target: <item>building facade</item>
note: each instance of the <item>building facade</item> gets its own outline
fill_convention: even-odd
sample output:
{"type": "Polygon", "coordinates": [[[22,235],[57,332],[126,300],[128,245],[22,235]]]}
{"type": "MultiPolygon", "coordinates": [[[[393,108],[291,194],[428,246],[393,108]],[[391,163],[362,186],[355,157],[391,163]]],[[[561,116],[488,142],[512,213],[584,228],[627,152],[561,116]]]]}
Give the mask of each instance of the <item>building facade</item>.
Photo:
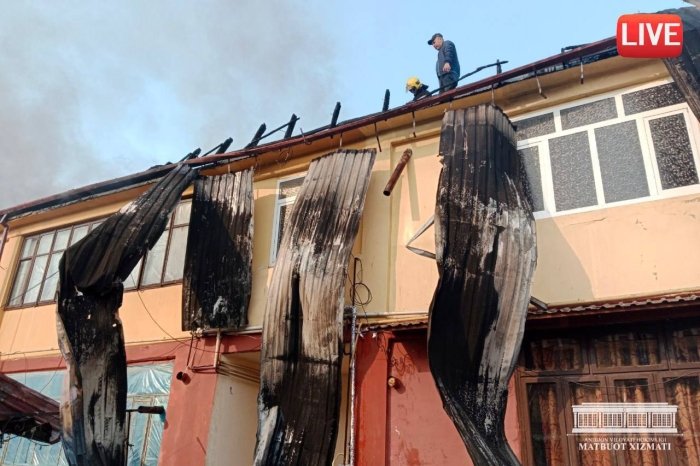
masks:
{"type": "MultiPolygon", "coordinates": [[[[426,343],[428,311],[437,280],[436,263],[405,248],[408,241],[433,213],[440,166],[438,155],[442,114],[447,110],[492,102],[501,107],[518,128],[518,145],[529,180],[537,227],[538,264],[531,294],[547,306],[531,306],[519,365],[510,383],[506,421],[507,440],[524,465],[700,464],[700,248],[696,247],[700,231],[700,124],[661,60],[621,59],[610,43],[588,47],[380,114],[342,123],[335,127],[234,153],[229,164],[209,170],[213,174],[255,166],[254,191],[253,281],[247,328],[242,331],[183,332],[181,318],[183,268],[192,192],[187,190],[160,239],[127,279],[120,315],[126,336],[130,406],[165,405],[165,416],[132,413],[129,464],[198,465],[251,465],[255,442],[261,334],[267,291],[285,222],[310,161],[337,148],[378,149],[358,235],[349,262],[345,304],[357,311],[357,349],[344,357],[341,417],[334,464],[379,465],[470,464],[464,445],[444,410],[427,365],[426,343]],[[670,451],[592,451],[579,448],[574,432],[574,405],[602,403],[667,403],[677,406],[675,426],[683,436],[672,437],[670,451]],[[396,163],[409,147],[413,156],[389,198],[381,193],[396,163]]],[[[65,366],[58,351],[55,317],[58,261],[65,249],[149,187],[143,177],[136,175],[1,212],[0,301],[0,371],[52,397],[59,397],[65,366]]],[[[2,445],[0,464],[62,464],[60,450],[15,437],[2,445]]],[[[434,248],[432,227],[412,244],[427,251],[434,248]]]]}

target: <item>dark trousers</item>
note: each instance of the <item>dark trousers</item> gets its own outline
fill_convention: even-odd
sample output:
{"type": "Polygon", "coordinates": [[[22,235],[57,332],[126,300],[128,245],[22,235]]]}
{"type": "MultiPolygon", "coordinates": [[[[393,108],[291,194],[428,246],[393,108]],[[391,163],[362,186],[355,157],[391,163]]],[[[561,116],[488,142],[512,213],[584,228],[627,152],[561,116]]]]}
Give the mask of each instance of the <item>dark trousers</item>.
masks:
{"type": "Polygon", "coordinates": [[[450,73],[446,73],[439,77],[440,89],[440,93],[453,89],[457,87],[457,79],[454,75],[450,73]]]}

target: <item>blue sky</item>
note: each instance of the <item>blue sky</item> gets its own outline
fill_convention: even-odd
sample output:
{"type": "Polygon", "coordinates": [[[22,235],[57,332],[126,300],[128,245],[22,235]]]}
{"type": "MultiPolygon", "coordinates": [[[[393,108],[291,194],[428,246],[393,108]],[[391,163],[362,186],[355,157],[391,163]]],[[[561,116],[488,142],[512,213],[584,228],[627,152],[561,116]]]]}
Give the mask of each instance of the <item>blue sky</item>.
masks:
{"type": "MultiPolygon", "coordinates": [[[[596,41],[614,35],[618,15],[687,6],[682,1],[630,0],[571,2],[560,1],[438,2],[353,1],[185,1],[55,2],[5,2],[0,20],[0,151],[1,208],[177,160],[198,146],[205,151],[232,135],[234,149],[246,145],[262,121],[271,129],[285,123],[293,112],[302,117],[296,126],[308,130],[328,123],[336,101],[342,104],[340,120],[380,111],[385,89],[390,89],[392,108],[409,100],[403,86],[407,78],[416,74],[433,89],[437,83],[434,73],[435,51],[425,42],[436,31],[456,43],[463,74],[497,59],[508,60],[505,70],[557,54],[562,47],[596,41]]],[[[476,80],[494,73],[492,68],[468,79],[476,80]]]]}

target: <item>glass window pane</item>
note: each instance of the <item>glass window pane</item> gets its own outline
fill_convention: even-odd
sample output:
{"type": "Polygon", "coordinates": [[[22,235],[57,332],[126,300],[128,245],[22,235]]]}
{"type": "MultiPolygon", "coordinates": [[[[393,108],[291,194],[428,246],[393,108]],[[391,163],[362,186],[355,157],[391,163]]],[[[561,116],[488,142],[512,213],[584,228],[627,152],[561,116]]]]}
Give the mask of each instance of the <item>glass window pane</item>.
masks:
{"type": "Polygon", "coordinates": [[[14,285],[13,287],[9,304],[13,306],[21,305],[24,300],[23,294],[31,263],[31,259],[21,260],[18,267],[18,271],[16,275],[14,285]]]}
{"type": "Polygon", "coordinates": [[[61,252],[52,254],[50,259],[46,277],[41,293],[40,301],[52,301],[55,299],[59,277],[58,269],[60,260],[63,253],[61,252]]]}
{"type": "Polygon", "coordinates": [[[176,225],[188,224],[189,222],[191,211],[191,202],[181,202],[177,207],[175,213],[175,217],[174,221],[176,225]]]}
{"type": "Polygon", "coordinates": [[[91,224],[90,225],[90,230],[88,231],[92,231],[94,230],[98,227],[103,223],[104,223],[104,220],[99,220],[101,221],[94,222],[91,224]]]}
{"type": "Polygon", "coordinates": [[[617,117],[617,112],[614,97],[605,99],[560,110],[561,121],[563,130],[574,128],[580,126],[596,123],[617,117]]]}
{"type": "Polygon", "coordinates": [[[661,181],[663,189],[669,189],[698,183],[698,178],[687,129],[683,113],[650,120],[649,123],[661,181]]]}
{"type": "Polygon", "coordinates": [[[672,355],[676,363],[693,363],[700,362],[700,327],[694,327],[692,328],[685,328],[672,331],[672,346],[673,350],[672,355]]]}
{"type": "Polygon", "coordinates": [[[620,123],[595,129],[595,136],[603,183],[605,202],[613,202],[649,196],[649,191],[637,127],[635,120],[620,123]]]}
{"type": "Polygon", "coordinates": [[[285,204],[279,207],[279,218],[277,236],[277,249],[278,251],[282,240],[283,234],[289,222],[291,210],[293,203],[288,203],[290,204],[285,204]]]}
{"type": "Polygon", "coordinates": [[[531,370],[563,371],[572,370],[581,370],[584,366],[583,354],[581,342],[577,339],[571,338],[546,338],[528,342],[525,346],[525,351],[526,369],[531,370]]]}
{"type": "Polygon", "coordinates": [[[539,150],[537,146],[533,146],[519,150],[522,159],[528,184],[528,188],[533,206],[533,210],[535,212],[544,210],[539,157],[539,150]]]}
{"type": "Polygon", "coordinates": [[[163,272],[163,267],[168,236],[168,232],[166,231],[161,236],[155,245],[147,254],[145,260],[145,265],[143,273],[141,285],[148,285],[162,282],[161,281],[161,277],[163,272]]]}
{"type": "Polygon", "coordinates": [[[564,456],[562,446],[566,439],[562,435],[562,427],[559,416],[560,412],[557,399],[556,385],[552,383],[527,384],[527,394],[532,443],[532,452],[535,465],[560,465],[567,464],[564,456]]]}
{"type": "Polygon", "coordinates": [[[40,291],[40,286],[44,276],[44,274],[48,260],[48,254],[43,256],[40,256],[35,259],[28,285],[24,298],[24,303],[36,302],[40,291]]]}
{"type": "Polygon", "coordinates": [[[31,237],[25,239],[22,251],[21,257],[24,258],[30,257],[34,254],[36,246],[38,241],[38,237],[31,237]]]}
{"type": "Polygon", "coordinates": [[[671,437],[674,444],[671,448],[676,454],[681,465],[693,465],[699,463],[700,455],[700,419],[700,382],[697,376],[689,376],[680,378],[664,378],[664,385],[666,401],[679,407],[676,416],[676,427],[680,436],[671,437]]]}
{"type": "Polygon", "coordinates": [[[556,207],[557,212],[598,204],[596,194],[587,132],[580,132],[575,134],[549,139],[549,147],[556,207]]]}
{"type": "Polygon", "coordinates": [[[173,229],[172,233],[171,242],[169,248],[164,281],[173,281],[182,279],[183,275],[184,265],[186,253],[186,245],[187,241],[188,227],[179,227],[173,229]]]}
{"type": "Polygon", "coordinates": [[[616,333],[594,338],[592,341],[593,350],[598,367],[607,368],[625,366],[645,366],[659,364],[661,363],[661,358],[659,342],[656,334],[649,332],[627,332],[623,333],[616,333]]]}
{"type": "Polygon", "coordinates": [[[64,250],[68,245],[70,234],[70,228],[68,229],[61,230],[57,232],[53,250],[54,252],[64,250]]]}
{"type": "Polygon", "coordinates": [[[291,197],[295,197],[298,193],[303,183],[305,177],[301,176],[293,179],[281,182],[279,186],[279,199],[283,199],[291,197]]]}
{"type": "Polygon", "coordinates": [[[527,139],[552,133],[555,131],[554,117],[553,112],[518,121],[514,123],[517,131],[516,134],[517,140],[523,140],[527,139]]]}
{"type": "Polygon", "coordinates": [[[655,109],[684,102],[684,98],[674,82],[622,95],[623,106],[626,115],[629,115],[655,109]]]}
{"type": "Polygon", "coordinates": [[[43,254],[47,254],[50,250],[54,234],[54,232],[50,232],[42,235],[39,239],[39,243],[36,254],[39,255],[43,254]]]}
{"type": "Polygon", "coordinates": [[[138,284],[138,280],[141,268],[143,262],[143,258],[139,260],[139,261],[130,274],[124,282],[124,289],[131,289],[136,288],[138,284]]]}
{"type": "Polygon", "coordinates": [[[89,225],[85,225],[78,227],[74,228],[72,236],[70,243],[71,245],[75,244],[80,240],[86,236],[89,230],[89,225]]]}

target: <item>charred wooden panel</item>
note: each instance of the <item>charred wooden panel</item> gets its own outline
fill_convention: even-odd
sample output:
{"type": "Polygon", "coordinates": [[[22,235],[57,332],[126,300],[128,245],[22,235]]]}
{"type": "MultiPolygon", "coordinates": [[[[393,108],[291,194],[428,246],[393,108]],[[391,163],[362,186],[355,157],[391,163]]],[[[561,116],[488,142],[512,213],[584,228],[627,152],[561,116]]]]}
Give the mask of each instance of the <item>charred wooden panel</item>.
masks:
{"type": "Polygon", "coordinates": [[[68,400],[64,399],[61,408],[64,452],[70,465],[123,465],[126,452],[125,420],[127,383],[126,376],[126,359],[122,326],[118,314],[123,292],[122,282],[149,247],[155,244],[165,227],[169,215],[194,176],[194,172],[187,166],[178,166],[152,188],[106,221],[80,241],[66,250],[59,264],[60,281],[57,317],[58,342],[68,368],[67,387],[68,400]]]}
{"type": "Polygon", "coordinates": [[[683,22],[684,33],[683,42],[683,51],[680,57],[663,60],[666,66],[697,119],[700,120],[700,9],[692,7],[664,11],[664,13],[678,14],[683,22]]]}
{"type": "Polygon", "coordinates": [[[343,294],[349,256],[358,228],[375,156],[375,150],[353,151],[345,150],[313,160],[292,210],[288,226],[284,232],[270,286],[264,322],[261,356],[261,388],[259,396],[259,421],[255,460],[255,465],[330,465],[337,435],[341,380],[343,294]]]}
{"type": "Polygon", "coordinates": [[[209,329],[213,328],[238,329],[247,325],[247,311],[251,293],[252,267],[253,194],[252,190],[253,169],[196,180],[187,244],[183,292],[183,330],[209,329]]]}
{"type": "Polygon", "coordinates": [[[58,403],[52,399],[3,374],[0,374],[0,433],[16,435],[47,443],[55,443],[59,441],[61,428],[60,424],[58,403]]]}
{"type": "Polygon", "coordinates": [[[440,149],[444,164],[439,180],[435,219],[436,245],[439,279],[431,306],[428,346],[430,368],[444,403],[444,407],[456,426],[475,464],[492,465],[519,465],[504,437],[504,420],[508,383],[514,369],[522,338],[536,257],[535,224],[527,197],[512,125],[499,108],[483,105],[466,109],[447,112],[443,120],[440,149]]]}

